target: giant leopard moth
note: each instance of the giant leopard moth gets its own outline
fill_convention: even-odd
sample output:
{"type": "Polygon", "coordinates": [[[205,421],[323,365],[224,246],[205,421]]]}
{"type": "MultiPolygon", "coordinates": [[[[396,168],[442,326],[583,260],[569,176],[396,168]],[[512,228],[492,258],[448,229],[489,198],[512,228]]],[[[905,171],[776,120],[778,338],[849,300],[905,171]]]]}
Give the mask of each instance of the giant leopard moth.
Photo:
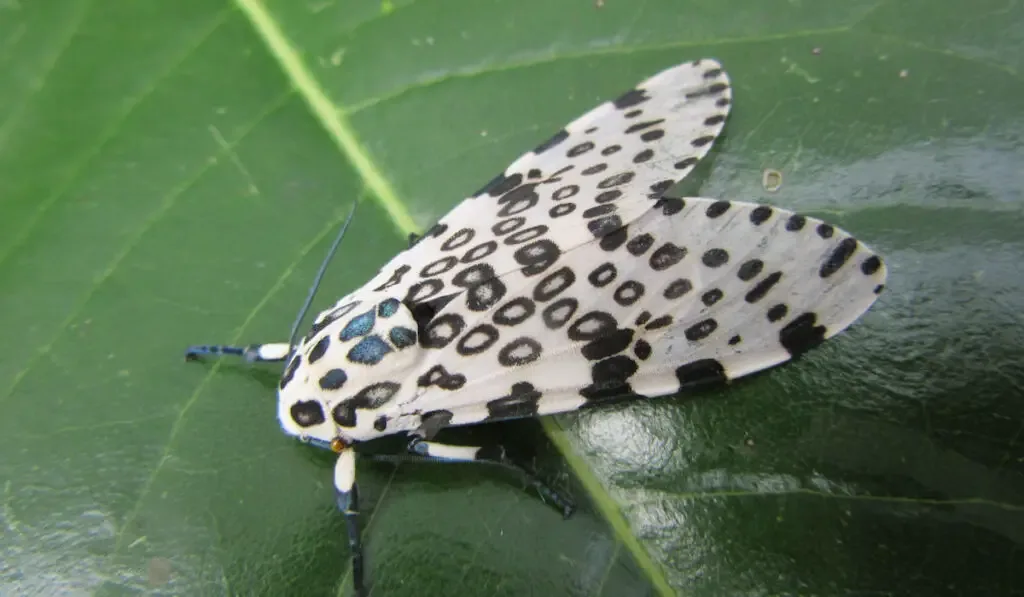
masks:
{"type": "Polygon", "coordinates": [[[541,495],[569,516],[572,504],[505,457],[499,446],[451,446],[431,441],[442,428],[573,411],[619,399],[666,395],[733,380],[789,361],[845,329],[868,310],[884,287],[886,270],[879,257],[847,233],[824,222],[767,205],[693,197],[668,197],[664,193],[692,170],[720,134],[731,107],[732,91],[728,76],[716,60],[702,59],[668,68],[576,119],[462,202],[382,268],[374,278],[320,314],[303,339],[244,347],[194,346],[185,355],[235,354],[259,361],[287,361],[278,389],[278,416],[284,432],[338,454],[334,476],[338,506],[347,518],[355,594],[365,594],[355,478],[355,446],[382,436],[405,434],[412,457],[440,461],[495,463],[522,471],[541,495]]]}

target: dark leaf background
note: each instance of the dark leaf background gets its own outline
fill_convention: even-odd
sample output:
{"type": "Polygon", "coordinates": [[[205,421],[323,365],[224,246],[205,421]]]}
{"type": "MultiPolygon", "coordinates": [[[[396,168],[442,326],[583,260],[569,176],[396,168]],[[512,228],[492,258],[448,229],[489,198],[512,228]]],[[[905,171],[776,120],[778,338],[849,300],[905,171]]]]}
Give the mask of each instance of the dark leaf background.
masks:
{"type": "Polygon", "coordinates": [[[888,257],[891,284],[876,306],[851,330],[794,365],[720,391],[473,431],[537,458],[545,474],[580,500],[581,512],[568,522],[503,475],[468,466],[360,464],[373,595],[1019,595],[1024,593],[1024,360],[1022,246],[1024,5],[1008,0],[600,0],[134,0],[0,0],[0,593],[7,595],[342,595],[350,593],[344,526],[333,505],[330,457],[283,436],[275,419],[275,367],[183,362],[181,349],[190,343],[281,341],[340,220],[355,200],[362,205],[315,305],[321,308],[359,285],[404,245],[407,233],[427,226],[523,152],[585,110],[667,66],[708,55],[722,61],[735,81],[735,105],[723,140],[686,189],[701,195],[776,203],[827,219],[851,231],[888,257]],[[784,184],[773,194],[761,185],[765,168],[781,171],[784,184]]]}

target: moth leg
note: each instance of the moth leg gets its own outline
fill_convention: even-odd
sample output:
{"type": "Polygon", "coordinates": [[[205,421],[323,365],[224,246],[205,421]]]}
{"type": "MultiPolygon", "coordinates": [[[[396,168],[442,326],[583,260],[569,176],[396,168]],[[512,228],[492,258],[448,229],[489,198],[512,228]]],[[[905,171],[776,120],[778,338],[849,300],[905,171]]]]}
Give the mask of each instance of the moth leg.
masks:
{"type": "Polygon", "coordinates": [[[254,344],[243,347],[220,345],[198,345],[189,347],[185,353],[185,360],[196,360],[203,355],[232,355],[241,356],[250,362],[278,362],[286,359],[290,351],[289,343],[267,343],[265,344],[254,344]]]}
{"type": "Polygon", "coordinates": [[[334,481],[336,492],[336,502],[339,509],[345,517],[350,551],[354,594],[358,597],[365,597],[366,593],[364,585],[363,556],[359,524],[358,497],[358,490],[355,480],[355,454],[353,450],[349,449],[340,453],[335,466],[334,481]]]}
{"type": "Polygon", "coordinates": [[[552,489],[524,466],[508,458],[503,447],[496,445],[483,447],[477,446],[459,446],[429,441],[415,436],[408,444],[409,452],[426,460],[438,462],[468,462],[500,466],[518,473],[523,477],[525,481],[537,491],[543,501],[551,505],[562,514],[564,518],[569,518],[575,510],[575,504],[569,499],[552,489]]]}

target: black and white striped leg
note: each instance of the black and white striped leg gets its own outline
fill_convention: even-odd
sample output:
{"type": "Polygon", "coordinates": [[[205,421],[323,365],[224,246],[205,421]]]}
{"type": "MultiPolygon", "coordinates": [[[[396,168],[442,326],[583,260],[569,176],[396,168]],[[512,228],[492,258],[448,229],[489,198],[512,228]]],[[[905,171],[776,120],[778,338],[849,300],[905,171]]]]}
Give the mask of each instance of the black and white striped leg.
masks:
{"type": "Polygon", "coordinates": [[[267,343],[265,344],[254,344],[243,347],[220,345],[198,345],[189,347],[185,353],[186,360],[195,360],[204,355],[231,355],[240,356],[251,362],[278,362],[283,361],[287,358],[291,348],[288,343],[267,343]]]}
{"type": "Polygon", "coordinates": [[[484,447],[474,446],[458,446],[433,442],[415,436],[408,445],[408,451],[424,459],[437,462],[467,462],[495,465],[511,470],[521,475],[529,486],[533,487],[544,502],[548,503],[562,514],[564,518],[569,518],[575,510],[575,504],[540,480],[535,474],[522,465],[515,462],[507,457],[503,448],[497,445],[484,447]]]}
{"type": "Polygon", "coordinates": [[[365,597],[363,554],[359,521],[358,490],[355,480],[355,450],[348,449],[340,453],[336,462],[334,480],[336,491],[336,502],[339,509],[345,517],[350,551],[353,586],[353,592],[356,597],[365,597]]]}

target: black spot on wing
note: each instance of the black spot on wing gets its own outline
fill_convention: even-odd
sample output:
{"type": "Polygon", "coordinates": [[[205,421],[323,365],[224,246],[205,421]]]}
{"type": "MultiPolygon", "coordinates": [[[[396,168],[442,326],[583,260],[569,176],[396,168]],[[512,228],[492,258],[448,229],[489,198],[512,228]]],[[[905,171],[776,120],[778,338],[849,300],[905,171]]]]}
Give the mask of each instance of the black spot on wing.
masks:
{"type": "Polygon", "coordinates": [[[502,206],[497,215],[501,217],[507,217],[519,214],[532,208],[538,203],[540,198],[536,190],[536,183],[529,183],[521,186],[507,193],[498,199],[498,204],[502,206]]]}
{"type": "Polygon", "coordinates": [[[631,344],[633,339],[634,331],[630,329],[617,329],[617,330],[596,339],[583,346],[581,351],[584,357],[590,360],[601,360],[610,357],[627,349],[631,344]]]}
{"type": "Polygon", "coordinates": [[[596,340],[607,334],[609,334],[617,328],[617,321],[611,314],[601,311],[592,311],[585,314],[575,321],[570,327],[567,333],[570,340],[577,341],[589,341],[596,340]]]}
{"type": "Polygon", "coordinates": [[[403,300],[407,304],[421,303],[433,297],[443,290],[444,286],[443,282],[437,279],[425,279],[410,286],[403,300]]]}
{"type": "Polygon", "coordinates": [[[461,333],[465,326],[465,321],[458,313],[446,313],[431,320],[422,330],[419,335],[421,345],[426,348],[440,349],[445,347],[461,333]]]}
{"type": "Polygon", "coordinates": [[[716,320],[712,318],[709,318],[694,324],[685,330],[684,334],[689,341],[694,342],[705,339],[709,336],[717,329],[718,325],[716,320]]]}
{"type": "Polygon", "coordinates": [[[710,85],[704,88],[685,94],[686,99],[694,99],[706,96],[711,96],[719,94],[728,89],[728,84],[718,82],[710,85]]]}
{"type": "Polygon", "coordinates": [[[657,182],[649,186],[648,199],[655,199],[659,198],[675,184],[675,180],[671,179],[666,179],[657,182]]]}
{"type": "Polygon", "coordinates": [[[523,226],[526,221],[525,217],[518,216],[505,219],[499,221],[491,227],[492,232],[497,236],[499,236],[513,232],[523,226]]]}
{"type": "Polygon", "coordinates": [[[542,395],[533,385],[527,382],[517,382],[511,388],[509,394],[497,399],[487,402],[488,420],[499,420],[535,416],[537,412],[538,402],[542,395]]]}
{"type": "Polygon", "coordinates": [[[715,304],[720,301],[723,297],[723,291],[717,288],[712,289],[707,291],[702,295],[701,299],[703,303],[707,306],[711,306],[715,304]]]}
{"type": "Polygon", "coordinates": [[[586,141],[571,148],[566,152],[566,156],[573,158],[577,157],[595,148],[594,142],[586,141]]]}
{"type": "Polygon", "coordinates": [[[536,307],[534,301],[527,297],[517,297],[510,300],[498,308],[492,316],[492,320],[499,325],[508,326],[515,326],[521,324],[535,313],[536,307]]]}
{"type": "Polygon", "coordinates": [[[630,306],[638,301],[643,296],[645,289],[643,284],[634,280],[627,280],[620,285],[614,292],[613,297],[616,303],[622,306],[630,306]]]}
{"type": "Polygon", "coordinates": [[[436,386],[449,391],[459,390],[466,382],[466,377],[461,374],[450,373],[442,365],[435,365],[417,379],[417,386],[424,387],[436,386]]]}
{"type": "Polygon", "coordinates": [[[622,222],[620,217],[616,215],[611,215],[590,220],[588,223],[588,228],[595,238],[601,238],[617,230],[622,227],[622,222]]]}
{"type": "Polygon", "coordinates": [[[507,288],[488,263],[480,263],[469,266],[454,276],[452,280],[453,284],[467,289],[466,296],[466,306],[473,311],[486,311],[495,305],[505,296],[507,288]]]}
{"type": "Polygon", "coordinates": [[[674,166],[675,169],[684,169],[689,168],[693,166],[698,162],[698,158],[694,157],[687,157],[680,161],[675,163],[674,166]]]}
{"type": "Polygon", "coordinates": [[[625,130],[625,134],[629,134],[637,132],[655,126],[664,122],[664,118],[643,122],[635,123],[631,125],[625,130]]]}
{"type": "Polygon", "coordinates": [[[751,211],[750,220],[754,225],[759,225],[765,222],[771,217],[773,210],[770,206],[760,205],[751,211]]]}
{"type": "Polygon", "coordinates": [[[472,356],[486,351],[498,341],[500,334],[497,328],[489,324],[480,324],[461,337],[456,347],[459,354],[465,356],[472,356]]]}
{"type": "Polygon", "coordinates": [[[408,265],[402,265],[394,270],[388,280],[387,280],[381,285],[374,289],[375,292],[380,292],[401,283],[402,277],[412,268],[408,265]]]}
{"type": "Polygon", "coordinates": [[[688,252],[686,248],[677,246],[669,241],[654,251],[649,259],[649,264],[652,269],[656,271],[663,271],[679,263],[686,256],[688,252]]]}
{"type": "Polygon", "coordinates": [[[844,266],[857,249],[858,244],[855,239],[849,237],[840,242],[820,269],[818,274],[823,278],[828,278],[844,266]]]}
{"type": "Polygon", "coordinates": [[[788,313],[788,306],[782,303],[779,303],[770,308],[766,314],[768,321],[774,323],[784,318],[788,313]]]}
{"type": "Polygon", "coordinates": [[[727,380],[723,366],[716,359],[701,359],[678,367],[675,371],[680,391],[698,388],[723,383],[727,380]]]}
{"type": "Polygon", "coordinates": [[[669,326],[673,323],[674,319],[671,315],[663,315],[648,323],[645,327],[646,330],[654,330],[669,326]]]}
{"type": "Polygon", "coordinates": [[[438,276],[454,268],[459,262],[458,258],[451,256],[447,256],[439,259],[428,264],[422,268],[419,275],[424,278],[438,276]]]}
{"type": "Polygon", "coordinates": [[[540,343],[532,338],[524,336],[513,340],[504,346],[498,353],[498,363],[505,367],[516,367],[526,365],[535,361],[539,358],[542,352],[542,347],[540,343]]]}
{"type": "Polygon", "coordinates": [[[568,138],[569,134],[565,129],[562,129],[546,141],[537,146],[533,151],[536,154],[541,154],[558,145],[568,138]]]}
{"type": "Polygon", "coordinates": [[[825,338],[826,328],[822,325],[817,325],[816,314],[808,312],[799,316],[783,327],[779,334],[779,341],[794,359],[822,343],[825,338]]]}
{"type": "Polygon", "coordinates": [[[707,217],[713,219],[718,218],[731,208],[731,202],[724,200],[720,200],[711,204],[706,210],[707,217]]]}
{"type": "Polygon", "coordinates": [[[692,283],[687,279],[681,278],[675,280],[669,284],[663,292],[663,296],[667,299],[676,299],[688,293],[693,287],[692,283]]]}
{"type": "Polygon", "coordinates": [[[528,277],[541,273],[558,261],[561,254],[559,247],[549,239],[545,238],[536,240],[517,249],[513,256],[517,263],[523,266],[521,272],[528,277]]]}
{"type": "Polygon", "coordinates": [[[743,281],[749,281],[759,275],[763,268],[764,264],[760,259],[751,259],[741,265],[737,272],[739,279],[743,281]]]}
{"type": "Polygon", "coordinates": [[[620,110],[638,105],[650,99],[650,98],[646,90],[635,88],[623,94],[614,100],[613,101],[613,105],[620,110]]]}
{"type": "MultiPolygon", "coordinates": [[[[625,243],[628,237],[628,226],[621,226],[604,235],[598,243],[600,248],[605,251],[612,251],[617,249],[625,243]]],[[[619,216],[610,216],[617,220],[619,216]]]]}
{"type": "Polygon", "coordinates": [[[872,256],[864,260],[861,265],[862,273],[866,275],[872,275],[877,272],[881,265],[881,261],[878,256],[872,255],[872,256]]]}
{"type": "Polygon", "coordinates": [[[440,248],[444,251],[448,251],[456,249],[466,245],[475,237],[475,230],[471,228],[464,228],[454,233],[447,239],[442,244],[440,248]]]}
{"type": "Polygon", "coordinates": [[[662,214],[668,216],[674,215],[683,210],[685,206],[685,202],[683,199],[675,197],[660,197],[655,204],[654,207],[662,210],[662,214]]]}
{"type": "Polygon", "coordinates": [[[534,289],[533,296],[534,300],[544,302],[552,299],[575,283],[576,278],[573,270],[568,267],[563,267],[548,275],[538,283],[534,289]]]}
{"type": "Polygon", "coordinates": [[[655,241],[652,235],[648,233],[644,233],[629,240],[627,244],[627,249],[632,255],[637,256],[644,254],[653,244],[655,241]]]}
{"type": "Polygon", "coordinates": [[[729,258],[728,252],[724,249],[718,248],[712,248],[705,252],[701,259],[704,265],[710,268],[716,268],[728,262],[729,258]]]}
{"type": "Polygon", "coordinates": [[[648,142],[657,140],[662,138],[665,134],[664,130],[660,129],[648,131],[640,135],[641,140],[648,142]]]}
{"type": "Polygon", "coordinates": [[[549,329],[557,329],[561,327],[566,323],[574,316],[579,304],[575,298],[567,297],[556,300],[545,308],[542,313],[542,317],[545,324],[549,329]]]}
{"type": "Polygon", "coordinates": [[[614,280],[617,275],[617,270],[611,262],[606,262],[597,267],[588,274],[588,280],[594,287],[601,287],[605,286],[614,280]]]}
{"type": "Polygon", "coordinates": [[[782,277],[782,273],[777,271],[767,276],[763,279],[750,291],[745,296],[746,302],[753,304],[764,298],[768,293],[779,281],[782,277]]]}
{"type": "Polygon", "coordinates": [[[506,176],[503,172],[491,180],[472,196],[477,197],[486,193],[492,197],[502,195],[522,183],[522,174],[516,173],[511,176],[506,176]]]}
{"type": "Polygon", "coordinates": [[[635,360],[628,356],[621,354],[596,362],[591,368],[592,383],[582,389],[578,392],[590,402],[594,403],[639,396],[635,394],[627,380],[637,371],[638,366],[635,360]]]}

